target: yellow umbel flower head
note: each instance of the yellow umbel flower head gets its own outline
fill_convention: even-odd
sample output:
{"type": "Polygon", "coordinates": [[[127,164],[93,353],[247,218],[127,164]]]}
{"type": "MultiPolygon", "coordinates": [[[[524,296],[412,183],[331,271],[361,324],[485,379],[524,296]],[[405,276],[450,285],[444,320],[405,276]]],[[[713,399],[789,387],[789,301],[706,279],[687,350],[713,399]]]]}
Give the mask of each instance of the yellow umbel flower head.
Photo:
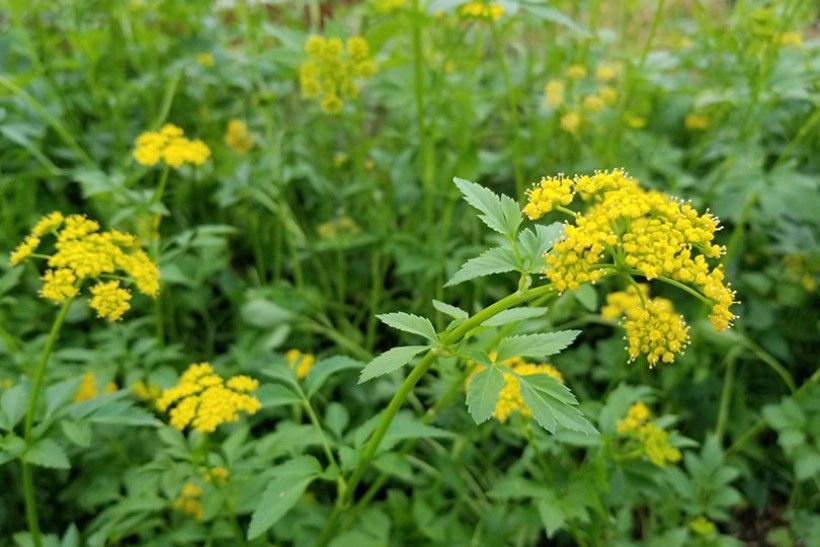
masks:
{"type": "Polygon", "coordinates": [[[231,119],[228,124],[224,137],[224,141],[228,147],[238,154],[245,154],[253,148],[254,144],[253,136],[248,129],[247,125],[242,120],[236,119],[231,119]]]}
{"type": "Polygon", "coordinates": [[[339,38],[326,38],[316,35],[308,37],[305,47],[309,59],[300,67],[300,85],[303,97],[318,100],[323,111],[329,114],[337,114],[342,111],[343,99],[356,99],[359,91],[359,81],[371,77],[376,71],[376,66],[370,55],[369,45],[365,39],[359,36],[350,37],[345,46],[339,38]]]}
{"type": "Polygon", "coordinates": [[[99,224],[81,215],[70,215],[65,217],[57,211],[44,217],[36,223],[31,232],[11,255],[11,261],[15,266],[31,257],[43,238],[51,234],[55,240],[51,254],[47,256],[36,255],[40,258],[45,258],[48,268],[43,274],[40,296],[55,303],[62,303],[79,295],[81,287],[86,280],[100,280],[90,290],[90,304],[100,318],[104,317],[112,321],[119,319],[130,307],[131,291],[121,286],[121,280],[102,280],[115,276],[125,277],[124,282],[132,281],[139,292],[155,298],[159,290],[159,272],[155,263],[141,250],[135,236],[114,230],[101,232],[99,224]]]}
{"type": "Polygon", "coordinates": [[[170,409],[170,425],[181,430],[189,425],[200,432],[211,433],[221,424],[238,420],[240,411],[253,416],[260,408],[259,399],[248,394],[258,389],[258,381],[243,375],[231,377],[227,382],[214,372],[209,363],[191,364],[180,378],[177,385],[163,391],[155,406],[164,413],[170,409]]]}
{"type": "MultiPolygon", "coordinates": [[[[662,192],[642,190],[637,181],[620,170],[573,177],[571,195],[553,184],[545,192],[540,184],[531,191],[524,210],[531,220],[537,219],[576,196],[589,205],[585,212],[572,213],[572,222],[565,225],[564,236],[546,257],[547,267],[545,274],[560,292],[577,289],[583,283],[595,282],[611,272],[657,280],[689,290],[711,306],[710,320],[715,330],[723,330],[729,327],[734,316],[730,310],[735,294],[724,281],[722,266],[711,266],[707,260],[720,257],[726,250],[713,242],[719,226],[718,219],[709,213],[700,214],[688,203],[676,200],[662,192]]],[[[659,360],[667,362],[686,345],[686,326],[667,300],[650,298],[633,290],[625,293],[631,305],[622,307],[620,314],[624,317],[631,358],[644,352],[653,364],[659,360]]]]}
{"type": "Polygon", "coordinates": [[[680,450],[669,444],[668,433],[651,420],[651,414],[648,408],[644,403],[639,401],[628,409],[626,417],[616,423],[616,428],[619,435],[627,437],[640,446],[642,452],[650,462],[659,467],[663,467],[670,463],[678,462],[681,458],[680,450]]]}
{"type": "Polygon", "coordinates": [[[158,131],[148,131],[141,134],[137,137],[132,156],[141,165],[152,166],[160,162],[174,168],[178,168],[185,164],[203,165],[210,155],[210,148],[201,140],[190,140],[184,137],[184,133],[182,129],[172,124],[166,124],[158,131]]]}
{"type": "MultiPolygon", "coordinates": [[[[86,372],[83,376],[81,381],[73,397],[74,402],[80,402],[92,399],[99,395],[99,391],[97,385],[97,380],[94,374],[90,372],[86,372]]],[[[114,393],[117,389],[117,385],[113,382],[108,382],[103,388],[103,393],[114,393]]]]}
{"type": "MultiPolygon", "coordinates": [[[[504,385],[500,392],[498,401],[494,410],[492,416],[502,423],[506,422],[512,414],[519,413],[523,416],[530,417],[532,413],[525,403],[521,393],[520,380],[514,375],[504,371],[504,385]]],[[[534,364],[526,362],[519,356],[504,360],[500,363],[521,376],[540,374],[546,374],[563,383],[563,377],[557,369],[548,363],[534,364]]],[[[473,376],[485,368],[483,365],[476,364],[464,384],[466,390],[473,376]]],[[[491,354],[490,358],[495,362],[495,354],[491,354]]]]}
{"type": "Polygon", "coordinates": [[[311,370],[315,362],[315,356],[309,353],[303,353],[297,349],[290,349],[285,354],[285,359],[291,369],[294,370],[297,379],[303,379],[311,370]]]}
{"type": "Polygon", "coordinates": [[[550,106],[554,108],[560,106],[564,100],[565,89],[565,85],[563,81],[554,79],[547,82],[544,89],[544,101],[550,106]]]}
{"type": "Polygon", "coordinates": [[[561,129],[566,132],[572,134],[576,134],[581,124],[582,119],[579,113],[574,111],[569,111],[563,115],[560,119],[559,124],[561,129]]]}
{"type": "Polygon", "coordinates": [[[588,71],[585,66],[576,64],[577,65],[571,65],[567,70],[567,76],[572,79],[580,79],[584,78],[588,75],[588,71]]]}
{"type": "Polygon", "coordinates": [[[176,510],[198,521],[202,521],[204,517],[203,508],[200,498],[203,492],[201,487],[187,481],[183,486],[180,495],[174,501],[173,505],[176,510]]]}
{"type": "Polygon", "coordinates": [[[499,20],[504,14],[504,9],[502,5],[495,3],[486,3],[480,0],[474,0],[463,5],[459,8],[459,12],[462,16],[495,21],[499,20]]]}

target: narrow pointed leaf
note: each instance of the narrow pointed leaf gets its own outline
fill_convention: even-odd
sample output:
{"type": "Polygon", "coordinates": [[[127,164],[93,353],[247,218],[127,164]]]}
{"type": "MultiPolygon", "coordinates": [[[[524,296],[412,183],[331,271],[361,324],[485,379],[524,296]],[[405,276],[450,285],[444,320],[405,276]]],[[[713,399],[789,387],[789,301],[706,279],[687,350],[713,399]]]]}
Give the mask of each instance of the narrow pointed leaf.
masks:
{"type": "Polygon", "coordinates": [[[372,378],[386,374],[398,369],[411,360],[414,356],[428,348],[427,346],[400,346],[387,351],[366,364],[360,376],[359,382],[360,384],[372,378]]]}
{"type": "Polygon", "coordinates": [[[477,424],[484,422],[490,418],[498,401],[501,389],[504,385],[504,379],[502,371],[496,367],[489,367],[479,372],[471,379],[468,387],[466,400],[469,412],[477,424]]]}

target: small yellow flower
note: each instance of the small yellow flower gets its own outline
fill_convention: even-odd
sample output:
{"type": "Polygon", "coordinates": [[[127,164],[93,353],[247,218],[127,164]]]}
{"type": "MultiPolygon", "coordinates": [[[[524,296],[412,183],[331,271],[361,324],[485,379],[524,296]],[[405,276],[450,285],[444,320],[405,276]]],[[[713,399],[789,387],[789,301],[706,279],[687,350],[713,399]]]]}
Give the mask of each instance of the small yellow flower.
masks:
{"type": "Polygon", "coordinates": [[[605,82],[613,80],[620,74],[621,66],[619,63],[608,63],[604,62],[597,65],[596,70],[596,79],[600,81],[605,82]]]}
{"type": "Polygon", "coordinates": [[[61,303],[70,298],[72,298],[78,294],[79,290],[75,285],[77,277],[70,268],[59,268],[55,270],[47,270],[42,277],[42,285],[39,293],[41,297],[56,303],[61,303]]]}
{"type": "Polygon", "coordinates": [[[203,478],[208,482],[225,483],[228,479],[230,475],[229,470],[224,467],[220,466],[216,466],[211,468],[202,468],[201,473],[202,471],[203,478]]]}
{"type": "Polygon", "coordinates": [[[92,297],[89,302],[90,307],[96,311],[98,318],[105,318],[111,321],[115,321],[121,318],[124,313],[130,308],[129,302],[132,296],[130,292],[121,288],[118,280],[100,283],[90,289],[92,297]]]}
{"type": "Polygon", "coordinates": [[[138,380],[131,386],[131,390],[137,398],[143,401],[154,401],[161,396],[162,390],[160,387],[154,384],[148,383],[142,380],[138,380]]]}
{"type": "Polygon", "coordinates": [[[202,140],[190,140],[184,137],[184,133],[182,129],[172,124],[166,124],[156,132],[149,131],[141,134],[137,137],[132,155],[135,160],[142,165],[153,166],[161,161],[171,167],[178,168],[187,163],[195,165],[203,165],[210,155],[210,148],[202,140]]]}
{"type": "Polygon", "coordinates": [[[542,177],[541,181],[530,188],[527,193],[528,201],[523,210],[524,214],[532,220],[537,219],[553,210],[556,205],[566,206],[572,202],[574,196],[572,180],[559,174],[557,177],[542,177]]]}
{"type": "Polygon", "coordinates": [[[80,402],[92,399],[98,396],[98,391],[95,376],[90,372],[86,372],[83,376],[81,381],[74,395],[73,402],[80,402]]]}
{"type": "Polygon", "coordinates": [[[334,115],[340,113],[343,107],[343,99],[354,99],[359,95],[359,81],[371,77],[376,71],[376,66],[370,55],[370,49],[366,40],[359,36],[352,36],[345,45],[339,38],[326,38],[313,34],[306,40],[305,47],[308,58],[301,66],[299,72],[300,87],[303,97],[309,99],[317,99],[323,112],[334,115]]]}
{"type": "Polygon", "coordinates": [[[593,94],[588,96],[584,98],[583,102],[584,108],[592,112],[598,112],[602,110],[605,106],[605,101],[598,95],[593,94]]]}
{"type": "Polygon", "coordinates": [[[258,385],[256,381],[246,376],[235,376],[225,381],[222,377],[216,374],[208,363],[191,364],[180,378],[177,385],[163,391],[155,406],[162,412],[167,412],[169,408],[170,425],[181,430],[189,425],[200,432],[211,433],[221,424],[238,420],[240,411],[253,416],[260,408],[259,400],[247,393],[255,390],[258,385]]]}
{"type": "Polygon", "coordinates": [[[802,44],[802,36],[799,32],[795,32],[787,32],[780,35],[779,40],[780,45],[788,47],[789,46],[797,46],[802,44]]]}
{"type": "Polygon", "coordinates": [[[670,463],[678,462],[681,458],[681,453],[677,448],[670,445],[668,439],[668,433],[661,428],[655,423],[650,421],[651,414],[648,408],[644,403],[639,401],[630,407],[625,418],[617,422],[616,428],[619,435],[630,437],[640,443],[641,450],[650,462],[659,467],[663,467],[670,463]]]}
{"type": "Polygon", "coordinates": [[[36,250],[40,243],[40,238],[29,234],[14,250],[10,255],[10,263],[12,266],[16,266],[30,257],[36,250]]]}
{"type": "Polygon", "coordinates": [[[307,375],[312,368],[315,362],[315,356],[309,353],[303,353],[297,349],[290,349],[285,354],[285,359],[288,364],[294,371],[297,379],[302,379],[307,376],[307,375]]]}
{"type": "Polygon", "coordinates": [[[462,16],[497,21],[504,15],[504,9],[502,5],[494,3],[490,3],[488,4],[480,0],[477,0],[466,3],[459,8],[459,12],[462,16]]]}
{"type": "Polygon", "coordinates": [[[576,134],[581,123],[581,118],[580,114],[574,111],[570,111],[563,115],[560,119],[559,124],[562,130],[568,133],[572,134],[576,134]]]}
{"type": "Polygon", "coordinates": [[[702,114],[693,113],[686,115],[684,124],[687,129],[696,130],[704,130],[709,128],[710,124],[710,119],[706,116],[702,114]]]}
{"type": "Polygon", "coordinates": [[[215,63],[214,57],[211,53],[203,52],[196,55],[196,62],[202,66],[208,68],[214,67],[215,63]]]}
{"type": "Polygon", "coordinates": [[[565,90],[564,81],[552,79],[547,83],[544,89],[544,94],[545,102],[550,106],[554,108],[559,106],[563,103],[565,90]]]}
{"type": "Polygon", "coordinates": [[[253,136],[249,131],[247,125],[242,120],[236,119],[231,119],[228,123],[224,137],[224,141],[228,147],[238,154],[245,154],[253,148],[254,144],[253,136]]]}
{"type": "Polygon", "coordinates": [[[586,77],[588,73],[586,66],[576,64],[570,66],[567,70],[567,76],[572,79],[582,79],[586,77]]]}
{"type": "Polygon", "coordinates": [[[31,231],[31,237],[41,237],[48,233],[52,232],[62,224],[64,220],[63,214],[57,211],[55,211],[41,218],[34,226],[31,231]]]}
{"type": "Polygon", "coordinates": [[[183,486],[180,495],[174,501],[173,505],[176,510],[199,521],[203,520],[204,516],[202,504],[200,498],[203,492],[201,488],[187,481],[183,486]]]}

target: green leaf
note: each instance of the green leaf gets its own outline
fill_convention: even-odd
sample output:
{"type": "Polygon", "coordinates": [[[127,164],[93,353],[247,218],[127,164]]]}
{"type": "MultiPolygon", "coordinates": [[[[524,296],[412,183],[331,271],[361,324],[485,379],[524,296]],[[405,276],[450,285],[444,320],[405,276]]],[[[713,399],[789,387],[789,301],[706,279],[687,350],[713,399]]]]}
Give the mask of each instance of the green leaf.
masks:
{"type": "Polygon", "coordinates": [[[438,337],[434,327],[430,321],[426,318],[403,312],[395,312],[377,315],[378,319],[389,326],[407,332],[419,335],[433,342],[437,341],[438,337]]]}
{"type": "Polygon", "coordinates": [[[497,367],[493,366],[485,369],[477,373],[470,381],[467,391],[466,401],[469,413],[478,425],[491,417],[499,398],[500,392],[504,385],[504,379],[503,372],[497,367]]]}
{"type": "Polygon", "coordinates": [[[486,320],[481,324],[487,326],[499,326],[514,322],[541,316],[546,312],[548,308],[542,307],[522,307],[505,310],[486,320]]]}
{"type": "Polygon", "coordinates": [[[445,314],[454,319],[459,320],[467,319],[469,316],[468,312],[458,307],[442,302],[438,300],[432,300],[433,307],[440,312],[445,314]]]}
{"type": "Polygon", "coordinates": [[[548,499],[543,499],[539,500],[537,506],[540,517],[548,538],[549,538],[557,531],[562,528],[565,523],[566,519],[559,503],[553,498],[548,499]]]}
{"type": "Polygon", "coordinates": [[[471,259],[464,263],[461,267],[445,285],[446,288],[475,278],[499,273],[503,273],[513,271],[518,268],[513,254],[510,250],[500,247],[496,247],[488,250],[477,257],[471,259]]]}
{"type": "Polygon", "coordinates": [[[455,177],[454,182],[461,192],[467,202],[482,213],[479,217],[488,227],[499,233],[514,237],[522,220],[520,208],[514,200],[504,195],[499,196],[490,190],[478,184],[455,177]]]}
{"type": "Polygon", "coordinates": [[[253,513],[248,531],[248,539],[253,540],[261,536],[293,507],[303,495],[307,487],[321,472],[321,467],[316,459],[310,456],[300,456],[277,467],[274,472],[274,478],[270,481],[253,513]]]}
{"type": "Polygon", "coordinates": [[[2,409],[4,418],[2,422],[4,429],[10,430],[14,428],[25,415],[28,398],[29,386],[22,384],[17,384],[3,392],[0,402],[0,409],[2,409]]]}
{"type": "Polygon", "coordinates": [[[92,431],[90,425],[84,421],[66,420],[61,420],[60,425],[63,432],[68,439],[78,446],[85,448],[90,446],[92,438],[92,431]]]}
{"type": "Polygon", "coordinates": [[[256,395],[262,408],[270,408],[280,406],[295,404],[301,402],[301,397],[291,389],[285,385],[281,384],[265,384],[257,390],[256,395]]]}
{"type": "Polygon", "coordinates": [[[594,313],[598,308],[598,302],[597,293],[594,287],[589,284],[585,284],[570,293],[589,311],[594,313]]]}
{"type": "Polygon", "coordinates": [[[272,328],[289,321],[293,318],[293,312],[282,307],[268,300],[261,298],[257,298],[244,304],[241,308],[240,313],[243,320],[250,325],[261,328],[272,328]]]}
{"type": "Polygon", "coordinates": [[[429,347],[425,346],[399,346],[379,355],[367,364],[362,371],[358,383],[360,384],[375,377],[389,373],[403,366],[415,356],[429,347]]]}
{"type": "Polygon", "coordinates": [[[520,6],[522,10],[528,12],[537,17],[564,27],[574,32],[580,36],[590,36],[590,31],[581,26],[559,10],[543,5],[535,3],[522,3],[520,6]]]}
{"type": "Polygon", "coordinates": [[[496,360],[500,362],[511,357],[528,357],[541,358],[558,353],[571,344],[580,333],[580,330],[567,330],[548,333],[531,334],[511,336],[502,339],[498,346],[496,360]]]}
{"type": "Polygon", "coordinates": [[[518,240],[525,270],[529,273],[534,274],[538,274],[543,273],[545,266],[545,255],[562,236],[564,232],[564,225],[561,223],[554,223],[546,226],[542,225],[535,225],[535,231],[529,228],[523,230],[519,233],[518,240]]]}
{"type": "Polygon", "coordinates": [[[574,405],[578,402],[569,389],[555,379],[545,374],[519,376],[521,394],[534,419],[549,432],[554,434],[559,427],[591,435],[596,435],[597,431],[574,405]]]}
{"type": "Polygon", "coordinates": [[[79,377],[70,380],[64,381],[53,385],[46,389],[45,393],[46,409],[45,419],[49,418],[59,408],[73,398],[80,381],[79,377]]]}
{"type": "Polygon", "coordinates": [[[23,456],[24,460],[29,463],[45,467],[63,469],[70,469],[70,464],[64,451],[60,445],[51,439],[42,439],[32,446],[29,449],[23,456]]]}
{"type": "Polygon", "coordinates": [[[329,377],[339,372],[347,370],[361,370],[363,366],[362,362],[346,356],[334,356],[316,362],[309,372],[305,380],[305,384],[306,394],[310,397],[318,391],[329,377]]]}

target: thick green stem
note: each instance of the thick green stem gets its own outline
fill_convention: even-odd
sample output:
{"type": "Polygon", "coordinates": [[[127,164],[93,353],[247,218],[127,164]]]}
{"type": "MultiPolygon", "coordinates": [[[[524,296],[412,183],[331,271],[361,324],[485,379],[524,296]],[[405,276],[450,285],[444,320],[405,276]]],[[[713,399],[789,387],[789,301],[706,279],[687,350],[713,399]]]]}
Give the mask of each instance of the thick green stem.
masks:
{"type": "MultiPolygon", "coordinates": [[[[64,303],[56,316],[43,349],[36,369],[31,392],[29,396],[27,411],[24,423],[24,438],[27,450],[31,448],[34,419],[40,395],[42,391],[47,363],[60,332],[72,300],[68,299],[64,303]]],[[[42,543],[37,513],[34,485],[33,470],[29,463],[22,459],[22,469],[24,498],[27,521],[33,544],[37,547],[41,547],[42,543]]]]}

